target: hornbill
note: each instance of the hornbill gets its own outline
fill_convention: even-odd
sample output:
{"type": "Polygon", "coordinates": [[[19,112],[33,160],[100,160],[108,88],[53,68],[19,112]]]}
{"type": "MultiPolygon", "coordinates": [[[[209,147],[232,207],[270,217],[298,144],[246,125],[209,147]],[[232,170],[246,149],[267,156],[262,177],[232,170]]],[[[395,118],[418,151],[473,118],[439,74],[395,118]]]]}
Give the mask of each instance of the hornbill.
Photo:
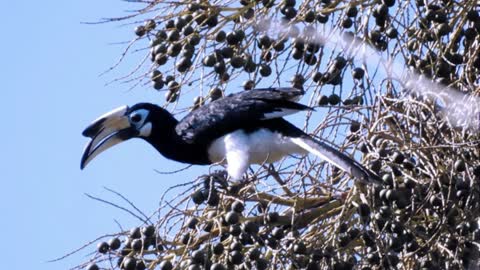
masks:
{"type": "Polygon", "coordinates": [[[142,138],[153,146],[166,158],[189,164],[205,165],[226,161],[228,174],[235,179],[241,179],[250,164],[272,163],[287,155],[311,153],[322,158],[363,182],[379,184],[379,178],[356,161],[328,145],[313,138],[284,119],[283,116],[313,108],[297,103],[305,91],[294,88],[268,88],[266,89],[256,89],[233,94],[211,102],[191,112],[179,121],[168,111],[156,105],[148,103],[140,103],[131,107],[123,106],[101,116],[83,131],[83,135],[91,138],[85,148],[81,162],[81,170],[101,152],[123,141],[133,138],[142,138]]]}

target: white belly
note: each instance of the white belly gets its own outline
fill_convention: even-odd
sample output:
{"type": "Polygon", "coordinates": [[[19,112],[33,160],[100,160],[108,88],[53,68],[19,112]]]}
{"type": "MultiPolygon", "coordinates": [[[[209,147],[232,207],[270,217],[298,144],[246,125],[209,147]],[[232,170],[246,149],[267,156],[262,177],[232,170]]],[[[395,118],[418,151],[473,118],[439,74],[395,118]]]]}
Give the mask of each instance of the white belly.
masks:
{"type": "Polygon", "coordinates": [[[303,154],[307,152],[292,142],[290,138],[282,136],[282,135],[264,128],[259,130],[248,134],[241,130],[239,130],[216,139],[209,148],[209,157],[212,162],[227,162],[227,168],[229,175],[235,179],[241,179],[250,164],[256,164],[271,163],[279,160],[287,155],[298,153],[303,154]]]}

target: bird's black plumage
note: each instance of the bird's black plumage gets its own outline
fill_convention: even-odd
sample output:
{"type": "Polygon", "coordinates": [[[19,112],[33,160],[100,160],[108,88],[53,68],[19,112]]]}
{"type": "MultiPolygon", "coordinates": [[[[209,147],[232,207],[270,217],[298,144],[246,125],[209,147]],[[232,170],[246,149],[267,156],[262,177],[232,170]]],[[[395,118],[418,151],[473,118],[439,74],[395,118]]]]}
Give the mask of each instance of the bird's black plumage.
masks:
{"type": "Polygon", "coordinates": [[[162,155],[168,158],[179,162],[198,165],[207,165],[212,163],[209,159],[207,149],[212,140],[199,141],[197,142],[187,141],[176,131],[176,127],[182,122],[175,119],[173,115],[166,110],[156,105],[145,103],[141,103],[132,107],[129,111],[134,111],[139,108],[148,108],[150,113],[147,120],[156,123],[152,125],[152,136],[145,137],[144,139],[157,149],[162,155]]]}
{"type": "Polygon", "coordinates": [[[209,144],[212,140],[238,129],[243,129],[247,131],[260,127],[268,125],[273,128],[278,121],[268,123],[268,114],[275,113],[279,113],[286,110],[291,110],[291,113],[284,113],[283,115],[289,114],[303,110],[310,110],[313,108],[291,101],[297,99],[305,93],[301,90],[293,88],[286,89],[280,88],[272,89],[259,89],[232,94],[226,97],[219,99],[199,108],[185,116],[176,126],[176,133],[181,136],[183,140],[193,144],[197,143],[204,144],[209,144]]]}
{"type": "Polygon", "coordinates": [[[305,93],[301,90],[293,88],[270,88],[268,89],[257,89],[233,94],[205,105],[191,112],[179,121],[168,111],[156,105],[148,103],[139,103],[130,108],[122,107],[100,118],[86,129],[83,134],[93,139],[87,146],[82,162],[82,167],[101,151],[126,139],[124,134],[142,138],[148,142],[167,158],[185,163],[203,165],[210,164],[226,159],[229,170],[239,178],[250,163],[261,163],[267,160],[275,161],[283,156],[294,153],[309,152],[321,157],[361,180],[379,182],[378,177],[366,169],[362,165],[330,146],[314,139],[281,117],[311,108],[296,102],[305,93]]]}
{"type": "Polygon", "coordinates": [[[311,110],[310,107],[291,101],[299,98],[305,93],[301,90],[289,88],[277,88],[273,89],[259,89],[233,94],[205,105],[191,112],[178,121],[166,110],[156,105],[148,103],[140,103],[133,106],[128,110],[131,112],[143,108],[150,110],[149,120],[159,124],[153,125],[152,136],[144,138],[166,157],[180,162],[199,165],[211,164],[206,150],[215,139],[236,130],[243,130],[247,133],[251,133],[260,127],[266,128],[272,131],[277,131],[281,130],[292,135],[300,136],[303,132],[281,118],[267,119],[266,115],[284,110],[292,110],[291,113],[303,110],[311,110]]]}

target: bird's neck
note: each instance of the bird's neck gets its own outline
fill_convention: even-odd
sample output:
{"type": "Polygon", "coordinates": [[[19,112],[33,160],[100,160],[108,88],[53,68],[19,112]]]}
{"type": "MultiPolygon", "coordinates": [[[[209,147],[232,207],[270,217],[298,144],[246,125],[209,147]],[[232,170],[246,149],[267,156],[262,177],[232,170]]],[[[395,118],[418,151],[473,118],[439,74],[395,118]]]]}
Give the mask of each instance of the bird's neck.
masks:
{"type": "Polygon", "coordinates": [[[162,115],[158,123],[153,124],[158,128],[152,134],[154,135],[145,139],[165,157],[169,159],[184,163],[203,165],[209,164],[211,163],[208,158],[208,153],[205,152],[203,148],[195,144],[189,144],[180,136],[176,132],[175,128],[178,122],[169,112],[168,115],[162,115]]]}

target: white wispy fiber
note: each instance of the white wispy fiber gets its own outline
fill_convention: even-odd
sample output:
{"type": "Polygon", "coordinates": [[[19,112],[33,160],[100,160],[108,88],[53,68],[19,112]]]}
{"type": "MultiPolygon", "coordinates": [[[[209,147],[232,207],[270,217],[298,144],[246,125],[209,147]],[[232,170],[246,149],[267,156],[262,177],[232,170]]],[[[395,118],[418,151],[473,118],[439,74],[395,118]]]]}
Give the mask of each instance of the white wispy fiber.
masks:
{"type": "Polygon", "coordinates": [[[406,67],[405,64],[398,59],[385,59],[382,55],[382,53],[362,40],[323,25],[322,30],[316,29],[314,27],[299,25],[293,25],[280,21],[276,21],[272,19],[264,19],[257,22],[256,29],[267,33],[271,36],[288,36],[297,38],[305,42],[335,49],[341,48],[346,57],[352,59],[368,59],[369,63],[379,63],[384,69],[378,70],[384,73],[386,78],[393,80],[401,84],[403,88],[406,97],[410,94],[435,102],[436,107],[449,122],[454,127],[477,132],[480,130],[480,102],[479,98],[462,92],[458,90],[437,83],[425,77],[406,67]]]}

